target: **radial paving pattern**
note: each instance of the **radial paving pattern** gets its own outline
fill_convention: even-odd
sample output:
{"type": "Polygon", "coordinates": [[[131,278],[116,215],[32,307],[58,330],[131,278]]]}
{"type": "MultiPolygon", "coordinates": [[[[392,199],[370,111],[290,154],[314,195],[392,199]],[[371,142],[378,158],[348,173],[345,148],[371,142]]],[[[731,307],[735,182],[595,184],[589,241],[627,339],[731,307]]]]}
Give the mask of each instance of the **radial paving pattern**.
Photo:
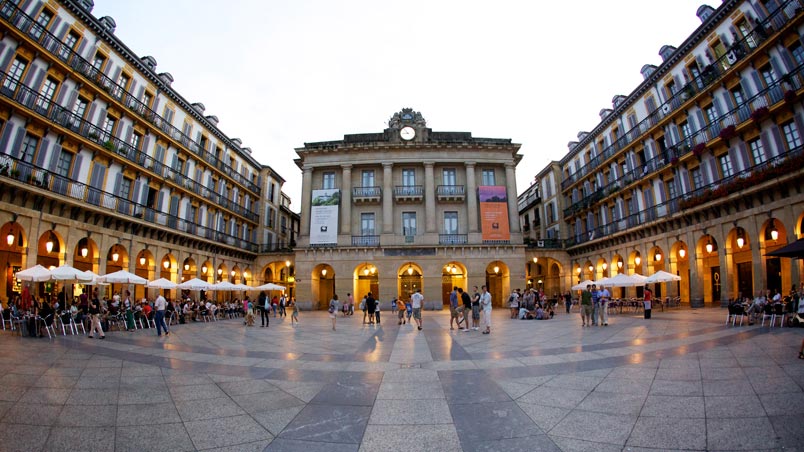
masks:
{"type": "Polygon", "coordinates": [[[247,328],[238,320],[175,326],[170,337],[159,339],[149,331],[109,333],[105,341],[69,336],[50,341],[0,334],[3,356],[0,366],[0,450],[111,450],[352,451],[617,450],[772,450],[800,448],[804,441],[804,361],[795,359],[804,329],[723,326],[724,311],[710,310],[660,312],[650,321],[628,314],[614,316],[609,327],[581,328],[576,315],[560,315],[552,321],[510,321],[502,310],[495,313],[493,335],[450,330],[448,314],[426,312],[423,331],[386,320],[382,327],[362,325],[360,317],[338,319],[337,331],[331,331],[326,313],[303,313],[299,327],[274,318],[269,328],[247,328]]]}

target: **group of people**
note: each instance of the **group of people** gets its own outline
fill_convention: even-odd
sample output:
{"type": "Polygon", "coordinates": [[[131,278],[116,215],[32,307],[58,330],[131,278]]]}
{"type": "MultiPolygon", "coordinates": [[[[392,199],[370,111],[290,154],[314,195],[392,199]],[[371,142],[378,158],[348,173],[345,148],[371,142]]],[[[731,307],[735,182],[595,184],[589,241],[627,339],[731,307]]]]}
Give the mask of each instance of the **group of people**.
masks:
{"type": "MultiPolygon", "coordinates": [[[[596,284],[588,284],[585,290],[581,293],[580,302],[580,312],[582,323],[582,327],[602,325],[603,326],[608,326],[608,304],[611,299],[610,293],[606,288],[601,286],[600,290],[597,289],[596,284]]],[[[650,318],[649,308],[646,308],[646,318],[650,318]]]]}
{"type": "Polygon", "coordinates": [[[554,317],[553,303],[549,301],[543,291],[538,291],[532,288],[525,290],[524,295],[520,289],[515,289],[508,298],[508,305],[511,312],[510,318],[514,319],[525,319],[548,320],[554,317]]]}
{"type": "Polygon", "coordinates": [[[779,290],[759,290],[754,298],[745,297],[738,293],[738,297],[729,301],[728,309],[730,314],[735,313],[743,313],[748,316],[748,325],[753,325],[758,318],[764,314],[771,314],[780,309],[784,312],[789,313],[804,313],[804,303],[799,303],[804,296],[804,288],[798,291],[794,284],[788,296],[783,296],[779,290]]]}
{"type": "Polygon", "coordinates": [[[450,302],[450,329],[454,330],[454,325],[464,332],[472,331],[477,331],[482,328],[484,334],[490,334],[491,328],[492,298],[484,284],[479,292],[477,286],[473,286],[473,293],[471,296],[462,288],[455,286],[449,296],[450,302]],[[472,326],[468,326],[471,318],[472,326]]]}
{"type": "Polygon", "coordinates": [[[244,316],[244,325],[249,326],[254,326],[255,322],[255,318],[258,311],[261,319],[261,327],[270,327],[270,315],[272,312],[275,319],[278,315],[281,319],[287,316],[287,311],[291,310],[291,325],[298,324],[298,308],[294,297],[287,298],[284,293],[279,296],[268,297],[265,291],[261,291],[255,303],[247,296],[242,300],[242,312],[244,316]]]}

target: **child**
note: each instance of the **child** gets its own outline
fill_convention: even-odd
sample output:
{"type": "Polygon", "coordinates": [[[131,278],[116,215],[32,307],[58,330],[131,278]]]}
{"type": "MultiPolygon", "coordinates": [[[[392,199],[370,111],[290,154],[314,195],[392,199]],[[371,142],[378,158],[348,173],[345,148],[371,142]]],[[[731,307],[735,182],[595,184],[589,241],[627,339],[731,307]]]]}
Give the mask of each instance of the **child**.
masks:
{"type": "Polygon", "coordinates": [[[298,315],[299,311],[296,303],[295,298],[291,298],[290,303],[290,305],[292,309],[291,321],[291,325],[298,324],[298,315]]]}
{"type": "Polygon", "coordinates": [[[406,309],[405,302],[401,299],[395,299],[396,307],[396,308],[398,312],[398,320],[399,318],[398,324],[401,325],[406,323],[405,319],[405,315],[406,309]]]}
{"type": "Polygon", "coordinates": [[[405,301],[405,306],[407,318],[407,320],[409,323],[412,315],[412,305],[410,301],[410,299],[409,299],[405,301]]]}
{"type": "Polygon", "coordinates": [[[252,302],[249,300],[247,305],[246,324],[248,326],[254,326],[254,314],[252,302]]]}

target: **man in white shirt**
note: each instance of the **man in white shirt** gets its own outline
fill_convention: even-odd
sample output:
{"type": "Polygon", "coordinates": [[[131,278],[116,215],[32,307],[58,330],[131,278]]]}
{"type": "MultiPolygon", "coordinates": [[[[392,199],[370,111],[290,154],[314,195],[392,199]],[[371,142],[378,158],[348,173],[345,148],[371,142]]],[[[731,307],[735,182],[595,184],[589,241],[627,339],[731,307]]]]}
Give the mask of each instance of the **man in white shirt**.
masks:
{"type": "Polygon", "coordinates": [[[155,312],[155,321],[157,332],[158,337],[161,336],[161,331],[163,328],[165,332],[165,336],[169,336],[169,331],[164,319],[167,305],[166,299],[160,294],[156,299],[154,304],[155,312]]]}
{"type": "Polygon", "coordinates": [[[422,321],[421,312],[423,304],[424,298],[421,293],[421,289],[417,289],[411,296],[411,301],[413,316],[418,326],[418,330],[422,330],[422,321]]]}
{"type": "Polygon", "coordinates": [[[483,331],[483,334],[490,334],[491,319],[492,307],[492,298],[485,285],[483,285],[481,289],[482,289],[482,293],[480,299],[480,307],[483,313],[482,320],[485,327],[485,331],[483,331]]]}
{"type": "Polygon", "coordinates": [[[606,288],[601,285],[599,292],[599,323],[604,326],[608,326],[608,304],[611,297],[610,292],[606,288]]]}

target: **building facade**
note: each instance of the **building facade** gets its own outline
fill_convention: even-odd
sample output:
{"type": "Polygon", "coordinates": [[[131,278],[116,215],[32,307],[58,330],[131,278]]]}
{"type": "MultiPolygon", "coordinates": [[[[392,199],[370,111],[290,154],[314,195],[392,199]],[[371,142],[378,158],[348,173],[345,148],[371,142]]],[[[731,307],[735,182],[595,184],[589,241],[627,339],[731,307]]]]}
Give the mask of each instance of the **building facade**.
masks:
{"type": "Polygon", "coordinates": [[[370,292],[384,303],[398,297],[408,298],[412,291],[420,288],[430,306],[440,308],[454,285],[469,290],[474,286],[489,285],[495,305],[514,287],[524,287],[525,274],[521,271],[525,248],[516,209],[516,166],[520,160],[519,146],[508,139],[473,138],[468,132],[436,132],[428,128],[422,115],[409,108],[393,114],[384,132],[346,135],[343,140],[311,143],[297,149],[297,164],[303,172],[301,225],[297,246],[295,279],[299,300],[312,300],[313,307],[325,306],[335,293],[342,299],[349,293],[358,298],[370,292]]]}
{"type": "MultiPolygon", "coordinates": [[[[178,282],[195,277],[212,281],[263,283],[270,262],[279,262],[290,271],[293,217],[287,196],[281,193],[283,179],[254,159],[249,148],[219,129],[217,117],[207,114],[201,102],[190,103],[171,87],[172,75],[158,71],[154,57],[134,55],[115,35],[115,22],[111,17],[94,18],[91,1],[0,0],[0,204],[0,267],[5,270],[0,296],[3,300],[20,289],[14,273],[38,263],[46,267],[68,264],[101,274],[123,269],[152,280],[162,277],[178,282]],[[273,213],[270,222],[262,220],[263,211],[273,213]]],[[[272,282],[280,281],[271,271],[272,282]]]]}
{"type": "MultiPolygon", "coordinates": [[[[767,256],[771,252],[804,235],[804,197],[802,193],[804,109],[802,102],[804,79],[804,4],[798,0],[724,1],[717,9],[704,5],[696,11],[702,25],[678,47],[666,45],[660,49],[662,64],[642,67],[643,81],[631,94],[614,96],[612,106],[600,111],[601,122],[590,132],[580,132],[561,162],[560,192],[563,199],[561,243],[544,242],[563,255],[562,289],[585,279],[595,280],[620,273],[649,275],[661,269],[682,276],[682,282],[658,285],[652,290],[658,296],[680,296],[685,303],[718,305],[730,299],[768,289],[786,293],[802,279],[802,261],[767,256]]],[[[527,257],[538,258],[549,250],[533,246],[527,257]]],[[[642,295],[640,290],[629,289],[616,295],[627,296],[642,295]]]]}

